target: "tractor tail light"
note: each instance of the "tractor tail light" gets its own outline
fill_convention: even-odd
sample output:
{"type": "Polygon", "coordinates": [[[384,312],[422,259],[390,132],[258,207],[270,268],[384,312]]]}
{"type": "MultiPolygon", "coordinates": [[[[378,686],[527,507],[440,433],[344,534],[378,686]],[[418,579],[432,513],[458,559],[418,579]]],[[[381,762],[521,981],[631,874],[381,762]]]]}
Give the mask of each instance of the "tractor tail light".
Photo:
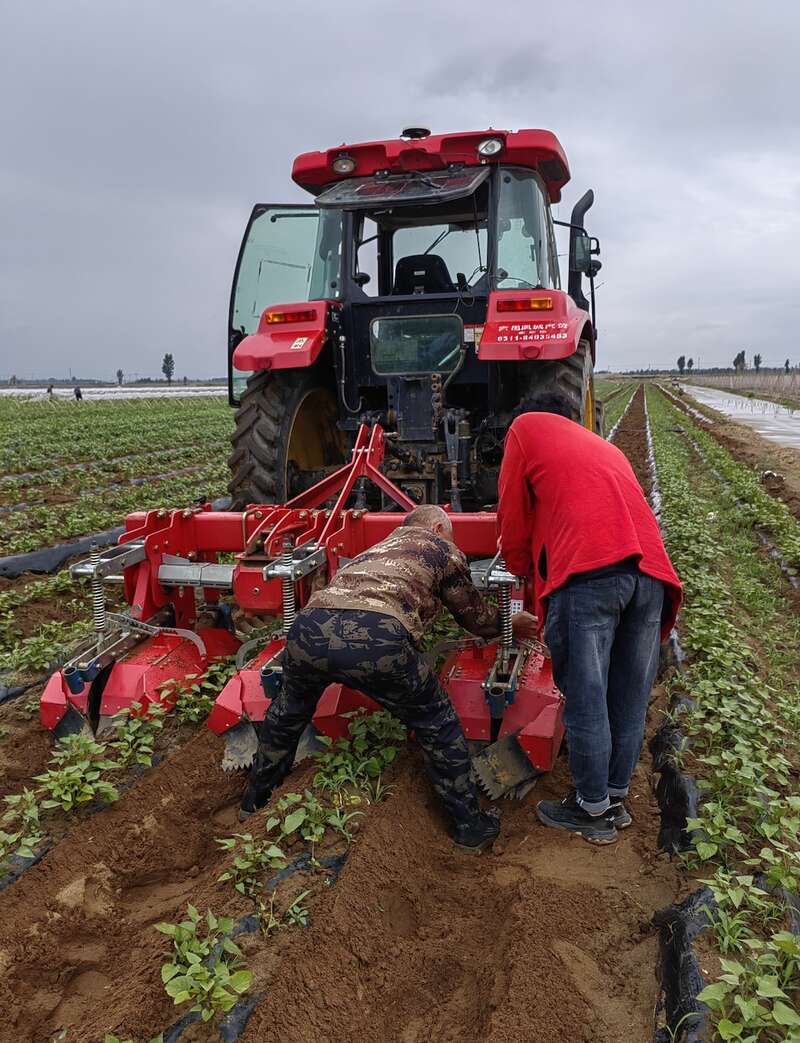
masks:
{"type": "Polygon", "coordinates": [[[314,322],[317,313],[312,309],[292,311],[266,311],[264,314],[264,319],[267,324],[314,322]]]}
{"type": "Polygon", "coordinates": [[[553,300],[550,296],[540,298],[527,298],[505,299],[501,298],[497,303],[497,312],[536,311],[553,310],[553,300]]]}

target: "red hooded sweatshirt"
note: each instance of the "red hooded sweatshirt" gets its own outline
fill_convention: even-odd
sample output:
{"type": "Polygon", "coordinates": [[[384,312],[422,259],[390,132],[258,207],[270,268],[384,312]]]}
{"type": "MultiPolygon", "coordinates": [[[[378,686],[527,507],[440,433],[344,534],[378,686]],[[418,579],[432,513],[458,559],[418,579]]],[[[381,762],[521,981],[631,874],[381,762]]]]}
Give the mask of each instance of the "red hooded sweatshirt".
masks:
{"type": "Polygon", "coordinates": [[[545,412],[521,414],[508,429],[500,473],[498,515],[503,556],[509,571],[519,576],[532,576],[537,616],[544,621],[547,597],[572,575],[608,566],[635,555],[640,571],[665,583],[665,606],[662,641],[673,626],[682,597],[682,587],[665,549],[658,524],[627,458],[619,449],[577,423],[557,415],[545,412]]]}

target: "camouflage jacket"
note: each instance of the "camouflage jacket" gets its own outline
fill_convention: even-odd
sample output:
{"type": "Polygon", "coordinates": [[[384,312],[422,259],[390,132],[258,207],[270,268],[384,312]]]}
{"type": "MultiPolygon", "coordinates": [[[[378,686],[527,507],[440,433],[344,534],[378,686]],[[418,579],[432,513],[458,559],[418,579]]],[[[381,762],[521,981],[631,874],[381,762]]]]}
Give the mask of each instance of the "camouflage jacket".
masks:
{"type": "Polygon", "coordinates": [[[461,625],[472,633],[485,638],[499,635],[499,617],[497,609],[485,601],[472,582],[466,557],[454,544],[419,526],[401,526],[380,543],[360,554],[338,571],[328,586],[314,594],[308,602],[308,608],[343,609],[358,609],[392,616],[403,624],[417,643],[421,642],[426,630],[444,605],[461,625]]]}

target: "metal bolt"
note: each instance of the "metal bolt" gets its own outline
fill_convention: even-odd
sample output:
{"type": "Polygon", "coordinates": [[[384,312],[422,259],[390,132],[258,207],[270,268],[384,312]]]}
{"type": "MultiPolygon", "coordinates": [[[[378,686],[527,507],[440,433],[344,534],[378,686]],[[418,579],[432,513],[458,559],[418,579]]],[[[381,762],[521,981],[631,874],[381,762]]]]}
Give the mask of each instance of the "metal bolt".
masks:
{"type": "Polygon", "coordinates": [[[260,587],[256,586],[252,588],[252,592],[255,594],[259,594],[262,592],[261,591],[260,587]]]}

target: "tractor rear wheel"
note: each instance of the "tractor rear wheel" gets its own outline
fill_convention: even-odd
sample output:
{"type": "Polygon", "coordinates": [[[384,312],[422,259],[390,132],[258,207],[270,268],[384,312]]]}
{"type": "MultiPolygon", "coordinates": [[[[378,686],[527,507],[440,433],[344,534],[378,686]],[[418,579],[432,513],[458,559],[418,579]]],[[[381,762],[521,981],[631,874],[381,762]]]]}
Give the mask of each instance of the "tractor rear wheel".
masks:
{"type": "Polygon", "coordinates": [[[249,503],[283,503],[313,483],[321,469],[343,463],[346,457],[345,438],[337,426],[339,416],[335,392],[312,370],[303,369],[275,373],[261,372],[250,377],[236,414],[232,441],[233,451],[229,460],[231,475],[229,486],[234,509],[241,509],[249,503]]]}
{"type": "Polygon", "coordinates": [[[602,435],[602,405],[596,401],[594,391],[593,366],[591,346],[588,340],[581,340],[575,353],[563,359],[541,364],[545,371],[539,370],[533,379],[528,394],[540,392],[556,392],[569,401],[573,410],[573,418],[583,426],[602,435]]]}

